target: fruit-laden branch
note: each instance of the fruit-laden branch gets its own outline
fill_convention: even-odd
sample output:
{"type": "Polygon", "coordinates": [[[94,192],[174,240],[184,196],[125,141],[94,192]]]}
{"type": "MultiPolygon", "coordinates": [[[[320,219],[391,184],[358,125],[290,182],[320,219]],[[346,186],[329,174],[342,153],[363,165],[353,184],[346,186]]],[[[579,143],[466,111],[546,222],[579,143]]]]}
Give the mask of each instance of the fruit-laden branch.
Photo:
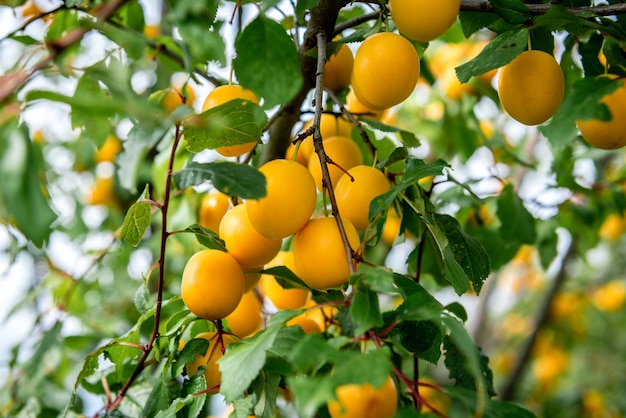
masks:
{"type": "MultiPolygon", "coordinates": [[[[80,27],[71,31],[56,41],[48,43],[48,54],[44,56],[29,69],[15,72],[0,77],[0,103],[7,99],[11,94],[38,72],[46,68],[54,59],[58,55],[71,46],[80,41],[83,37],[90,29],[89,27],[80,27]]],[[[104,4],[94,13],[94,17],[99,20],[105,20],[110,17],[129,0],[115,0],[104,4]]]]}
{"type": "MultiPolygon", "coordinates": [[[[574,14],[585,12],[589,12],[601,16],[606,16],[626,13],[626,3],[609,5],[595,6],[566,7],[567,10],[574,14]]],[[[461,11],[488,12],[495,12],[492,4],[488,1],[466,0],[462,0],[460,8],[461,11]]],[[[551,3],[544,4],[526,4],[525,6],[529,9],[531,14],[536,15],[540,15],[546,13],[555,4],[551,3]]]]}
{"type": "Polygon", "coordinates": [[[317,48],[318,48],[316,81],[315,90],[315,112],[312,126],[314,130],[313,135],[314,148],[319,158],[321,166],[323,188],[327,190],[331,206],[331,212],[336,221],[346,253],[347,260],[350,267],[350,273],[354,274],[356,270],[353,258],[353,254],[338,208],[333,186],[328,167],[329,162],[332,163],[325,152],[320,128],[321,124],[321,117],[323,109],[324,75],[324,71],[326,60],[326,34],[320,31],[317,35],[317,48]]]}

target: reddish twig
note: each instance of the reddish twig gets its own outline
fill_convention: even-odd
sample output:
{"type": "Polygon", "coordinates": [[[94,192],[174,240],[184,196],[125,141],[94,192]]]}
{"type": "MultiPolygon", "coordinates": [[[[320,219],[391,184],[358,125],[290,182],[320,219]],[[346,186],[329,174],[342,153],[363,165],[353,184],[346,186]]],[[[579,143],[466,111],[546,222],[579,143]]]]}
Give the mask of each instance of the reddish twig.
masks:
{"type": "Polygon", "coordinates": [[[159,333],[165,276],[165,266],[166,244],[169,234],[167,228],[167,218],[172,184],[173,168],[177,148],[182,136],[182,130],[180,125],[176,125],[175,133],[169,160],[163,202],[160,208],[162,216],[160,252],[158,264],[159,266],[159,273],[157,287],[157,298],[154,316],[154,324],[150,340],[143,350],[143,352],[133,372],[119,392],[115,400],[107,405],[106,411],[109,412],[117,408],[125,397],[128,391],[139,375],[145,368],[147,359],[153,348],[155,341],[159,337],[159,333]]]}

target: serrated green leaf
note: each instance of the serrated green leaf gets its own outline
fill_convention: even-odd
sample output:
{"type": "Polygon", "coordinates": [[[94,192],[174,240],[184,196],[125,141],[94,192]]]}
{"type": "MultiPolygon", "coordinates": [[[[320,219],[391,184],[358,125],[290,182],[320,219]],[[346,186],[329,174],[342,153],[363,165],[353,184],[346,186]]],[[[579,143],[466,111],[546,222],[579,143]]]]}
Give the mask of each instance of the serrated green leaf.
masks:
{"type": "Polygon", "coordinates": [[[576,136],[576,130],[575,121],[589,119],[610,120],[610,113],[606,107],[601,101],[604,96],[612,92],[619,87],[620,82],[612,80],[607,77],[585,77],[573,83],[570,91],[549,123],[540,128],[541,132],[547,137],[550,143],[554,148],[559,149],[568,144],[576,136]]]}
{"type": "Polygon", "coordinates": [[[184,368],[187,363],[192,363],[197,355],[205,355],[208,349],[210,342],[205,338],[194,338],[187,342],[181,351],[177,359],[174,363],[174,366],[172,370],[172,376],[178,376],[182,374],[184,368]]]}
{"type": "Polygon", "coordinates": [[[303,83],[300,67],[299,56],[294,41],[280,24],[268,18],[261,14],[243,29],[236,41],[237,56],[233,61],[234,70],[241,85],[253,91],[264,99],[264,107],[269,108],[275,105],[288,102],[300,89],[303,83]]]}
{"type": "MultiPolygon", "coordinates": [[[[254,408],[254,415],[258,417],[274,417],[274,412],[276,408],[276,401],[278,394],[279,385],[282,379],[281,375],[264,371],[263,370],[255,381],[253,387],[253,392],[258,400],[254,408]]],[[[243,409],[241,416],[244,418],[248,418],[249,414],[243,415],[243,413],[247,413],[248,409],[243,409]]]]}
{"type": "Polygon", "coordinates": [[[184,381],[183,386],[183,394],[187,396],[192,395],[194,396],[194,400],[188,404],[188,411],[185,417],[192,418],[199,416],[203,409],[207,399],[207,396],[197,396],[197,394],[207,389],[207,385],[204,373],[198,373],[189,379],[184,381]]]}
{"type": "Polygon", "coordinates": [[[386,124],[377,120],[372,119],[365,117],[360,117],[359,120],[372,129],[378,130],[382,132],[392,133],[396,133],[404,144],[408,147],[414,148],[419,147],[421,143],[415,134],[400,128],[386,124]]]}
{"type": "Polygon", "coordinates": [[[486,45],[476,57],[455,69],[458,78],[461,83],[465,83],[469,81],[471,77],[481,75],[489,71],[502,67],[510,62],[522,52],[527,49],[528,36],[529,36],[527,28],[522,28],[505,32],[499,35],[486,45]]]}
{"type": "Polygon", "coordinates": [[[147,202],[144,201],[140,202],[135,202],[129,209],[124,219],[119,236],[121,240],[126,242],[135,247],[137,247],[142,240],[147,230],[151,223],[151,205],[147,202]]]}
{"type": "Polygon", "coordinates": [[[267,356],[267,352],[272,346],[281,329],[287,329],[279,326],[271,326],[255,334],[250,338],[231,344],[223,357],[218,362],[222,377],[220,388],[220,393],[224,395],[226,402],[231,402],[240,397],[256,377],[264,365],[267,356]]]}
{"type": "Polygon", "coordinates": [[[436,214],[435,219],[437,223],[443,231],[447,238],[448,242],[448,246],[445,253],[446,269],[446,278],[448,278],[448,272],[454,273],[457,278],[454,286],[457,293],[462,294],[469,289],[469,282],[471,282],[473,288],[477,294],[479,294],[483,284],[490,272],[490,268],[489,257],[480,243],[470,236],[465,233],[456,219],[448,215],[442,215],[436,214]],[[468,283],[457,283],[461,273],[456,270],[456,262],[461,268],[463,273],[469,281],[468,283]],[[449,248],[450,253],[446,252],[449,248]]]}
{"type": "Polygon", "coordinates": [[[189,119],[185,123],[184,137],[187,143],[187,147],[192,153],[197,153],[206,149],[214,149],[225,146],[239,145],[259,141],[267,122],[267,117],[264,111],[252,101],[240,99],[233,99],[223,104],[207,110],[200,114],[189,119]]]}
{"type": "Polygon", "coordinates": [[[449,377],[455,380],[455,386],[475,390],[476,396],[484,396],[486,401],[488,396],[495,396],[495,391],[493,385],[493,376],[488,364],[489,360],[473,342],[464,327],[457,319],[444,315],[442,321],[450,333],[444,336],[443,345],[445,356],[444,363],[449,372],[449,377]]]}
{"type": "Polygon", "coordinates": [[[443,336],[441,326],[435,322],[431,321],[402,321],[396,328],[399,335],[402,346],[411,353],[415,353],[417,357],[436,365],[441,355],[441,347],[443,336]]]}
{"type": "Polygon", "coordinates": [[[383,321],[380,309],[377,293],[364,288],[360,288],[354,293],[350,308],[350,312],[353,322],[356,324],[355,335],[361,335],[369,329],[383,325],[383,321]]]}
{"type": "Polygon", "coordinates": [[[528,22],[531,18],[531,13],[527,6],[521,0],[489,0],[496,13],[506,21],[513,24],[522,24],[528,22]]]}
{"type": "Polygon", "coordinates": [[[173,178],[177,188],[182,189],[192,186],[200,185],[206,181],[210,181],[214,187],[223,193],[232,196],[236,196],[246,199],[260,199],[266,195],[266,180],[264,175],[254,167],[244,164],[226,161],[217,161],[209,163],[199,163],[193,162],[189,163],[180,171],[174,174],[173,178]]]}

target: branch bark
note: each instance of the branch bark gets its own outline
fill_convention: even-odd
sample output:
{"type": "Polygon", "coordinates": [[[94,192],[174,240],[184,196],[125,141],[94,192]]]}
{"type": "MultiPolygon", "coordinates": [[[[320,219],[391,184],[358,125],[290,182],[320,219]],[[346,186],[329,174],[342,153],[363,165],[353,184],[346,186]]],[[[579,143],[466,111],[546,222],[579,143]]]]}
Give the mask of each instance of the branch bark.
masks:
{"type": "Polygon", "coordinates": [[[278,158],[283,158],[291,140],[292,128],[301,116],[301,108],[311,90],[315,88],[315,82],[317,62],[316,58],[306,53],[317,46],[317,33],[324,33],[327,39],[333,39],[335,25],[340,9],[348,3],[344,0],[321,0],[310,12],[310,19],[300,49],[300,67],[304,82],[302,87],[296,96],[288,103],[279,109],[279,113],[270,127],[269,131],[270,141],[264,148],[261,157],[261,163],[278,158]]]}
{"type": "Polygon", "coordinates": [[[533,349],[540,331],[546,326],[549,320],[550,309],[552,305],[552,302],[562,287],[566,280],[567,276],[566,268],[571,258],[575,253],[575,244],[572,242],[563,256],[561,267],[558,273],[554,279],[542,305],[537,315],[533,331],[523,346],[515,364],[513,371],[510,375],[500,391],[500,399],[504,401],[514,401],[516,390],[525,371],[533,349]]]}
{"type": "MultiPolygon", "coordinates": [[[[626,13],[626,3],[622,3],[613,5],[595,6],[571,7],[565,7],[568,11],[574,14],[585,12],[590,12],[600,16],[607,16],[626,13]]],[[[462,0],[460,11],[487,12],[495,13],[495,10],[489,1],[473,0],[462,0]]],[[[524,5],[530,10],[531,15],[539,15],[544,14],[555,4],[549,3],[544,4],[528,4],[524,5]]]]}

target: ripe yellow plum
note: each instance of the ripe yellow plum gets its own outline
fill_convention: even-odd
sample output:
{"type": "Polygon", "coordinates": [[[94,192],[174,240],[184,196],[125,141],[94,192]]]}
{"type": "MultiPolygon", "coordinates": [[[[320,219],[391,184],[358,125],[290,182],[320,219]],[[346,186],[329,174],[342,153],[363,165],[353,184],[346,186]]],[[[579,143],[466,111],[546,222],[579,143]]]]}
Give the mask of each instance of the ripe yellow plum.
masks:
{"type": "MultiPolygon", "coordinates": [[[[598,120],[577,120],[577,125],[584,139],[592,146],[600,149],[611,150],[620,148],[626,145],[626,84],[623,79],[619,79],[622,85],[611,93],[604,97],[601,101],[608,109],[611,114],[611,119],[606,121],[598,120]]],[[[607,75],[617,82],[618,78],[614,75],[607,75]]]]}
{"type": "Polygon", "coordinates": [[[366,229],[369,221],[369,212],[370,204],[375,197],[384,193],[391,189],[391,184],[385,175],[379,170],[371,166],[359,165],[348,170],[347,174],[343,174],[337,183],[335,190],[335,195],[340,214],[351,222],[358,230],[362,231],[366,229]]]}
{"type": "MultiPolygon", "coordinates": [[[[293,242],[293,250],[295,265],[300,278],[312,288],[319,290],[340,286],[346,283],[350,276],[352,259],[348,259],[346,251],[337,222],[334,217],[321,217],[311,219],[295,236],[293,242]]],[[[360,239],[356,229],[349,220],[341,219],[351,248],[355,252],[360,244],[360,239]]]]}
{"type": "Polygon", "coordinates": [[[553,56],[540,50],[526,50],[501,69],[498,81],[498,94],[503,107],[510,116],[519,122],[526,125],[538,125],[548,120],[556,111],[562,102],[565,86],[563,73],[559,64],[553,56]]]}
{"type": "Polygon", "coordinates": [[[204,319],[211,320],[222,319],[235,310],[243,295],[245,283],[242,268],[233,256],[228,253],[213,249],[206,249],[195,253],[187,262],[182,273],[181,294],[183,301],[189,310],[197,316],[204,319]]]}
{"type": "Polygon", "coordinates": [[[292,160],[278,159],[267,162],[258,169],[266,177],[266,196],[257,200],[251,199],[246,201],[245,205],[249,219],[254,228],[262,235],[271,239],[281,239],[296,233],[310,218],[316,206],[317,196],[314,179],[306,168],[292,160]]]}
{"type": "Polygon", "coordinates": [[[337,399],[328,403],[328,410],[332,418],[394,418],[397,411],[397,406],[398,396],[396,386],[393,378],[389,377],[379,389],[369,384],[360,385],[352,384],[339,386],[335,391],[337,399]]]}
{"type": "Polygon", "coordinates": [[[455,22],[459,12],[460,6],[460,0],[439,0],[435,3],[429,0],[390,0],[389,2],[392,20],[394,21],[399,31],[410,39],[420,42],[429,42],[437,38],[446,32],[455,22]]]}
{"type": "Polygon", "coordinates": [[[363,105],[374,110],[381,110],[389,108],[402,102],[409,97],[414,90],[418,80],[420,71],[420,61],[416,49],[405,37],[392,32],[380,32],[365,39],[357,51],[354,61],[351,84],[356,96],[363,105]]]}
{"type": "Polygon", "coordinates": [[[228,251],[245,270],[263,265],[272,259],[279,252],[282,245],[282,239],[270,239],[260,234],[250,222],[245,205],[240,204],[234,207],[225,214],[222,219],[219,226],[219,236],[224,241],[228,251]]]}

